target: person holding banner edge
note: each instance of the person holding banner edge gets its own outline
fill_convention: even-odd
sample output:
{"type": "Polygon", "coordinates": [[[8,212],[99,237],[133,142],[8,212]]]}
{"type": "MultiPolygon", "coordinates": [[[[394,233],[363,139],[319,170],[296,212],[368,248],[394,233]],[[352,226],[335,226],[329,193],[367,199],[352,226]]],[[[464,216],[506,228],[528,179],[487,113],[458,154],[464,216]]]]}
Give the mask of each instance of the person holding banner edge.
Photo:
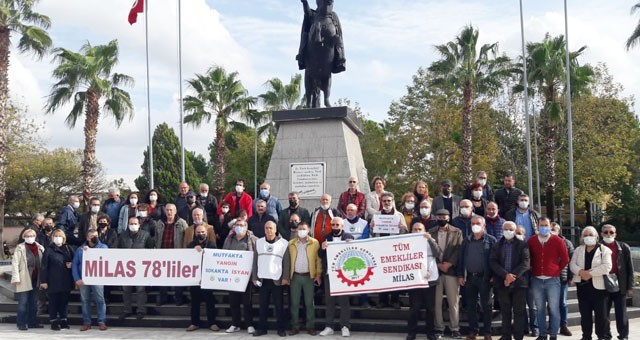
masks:
{"type": "Polygon", "coordinates": [[[82,306],[83,325],[79,331],[86,331],[91,329],[91,300],[94,300],[96,305],[98,326],[101,331],[107,330],[106,319],[106,304],[104,298],[103,286],[99,285],[84,285],[82,278],[82,263],[83,253],[90,248],[109,248],[98,240],[98,230],[92,228],[87,231],[86,240],[82,245],[78,247],[75,253],[72,264],[72,273],[74,281],[80,290],[82,306]]]}
{"type": "MultiPolygon", "coordinates": [[[[205,302],[208,326],[209,330],[216,332],[220,330],[216,323],[215,298],[213,294],[213,290],[207,289],[203,289],[199,285],[189,287],[191,298],[191,308],[190,310],[191,324],[186,330],[188,332],[194,331],[200,328],[200,307],[202,302],[205,302]]],[[[186,248],[190,249],[194,248],[201,253],[204,248],[217,249],[215,238],[211,240],[207,236],[208,231],[204,224],[198,224],[195,228],[195,233],[193,241],[188,244],[186,248]]]]}
{"type": "MultiPolygon", "coordinates": [[[[244,310],[244,319],[248,334],[252,334],[256,332],[253,323],[252,288],[250,282],[244,292],[229,291],[229,301],[231,309],[232,325],[226,331],[226,333],[233,333],[241,331],[241,319],[240,304],[242,303],[244,310]]],[[[241,251],[254,251],[257,239],[248,229],[246,220],[237,220],[232,230],[224,241],[223,249],[241,251]]]]}

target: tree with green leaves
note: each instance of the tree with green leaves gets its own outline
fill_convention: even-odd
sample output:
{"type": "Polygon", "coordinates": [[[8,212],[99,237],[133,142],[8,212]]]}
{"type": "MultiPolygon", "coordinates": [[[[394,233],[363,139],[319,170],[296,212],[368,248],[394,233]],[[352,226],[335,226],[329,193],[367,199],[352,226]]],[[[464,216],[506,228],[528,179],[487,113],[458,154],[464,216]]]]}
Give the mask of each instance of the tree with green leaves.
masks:
{"type": "MultiPolygon", "coordinates": [[[[556,165],[556,152],[558,148],[560,125],[564,118],[564,108],[563,103],[566,99],[566,87],[565,42],[563,36],[551,37],[548,33],[542,42],[527,43],[527,55],[526,59],[528,72],[528,81],[531,90],[541,97],[543,105],[540,115],[539,133],[541,137],[543,166],[545,174],[546,215],[551,218],[555,219],[556,165]]],[[[578,59],[587,47],[583,46],[576,51],[570,52],[569,56],[571,69],[571,97],[590,91],[588,87],[592,79],[593,71],[589,65],[579,65],[578,59]]],[[[517,85],[516,90],[523,90],[521,85],[517,85]]]]}
{"type": "Polygon", "coordinates": [[[511,60],[505,55],[498,55],[498,47],[497,43],[483,45],[477,50],[479,31],[471,25],[467,25],[454,40],[442,45],[434,46],[442,58],[430,65],[429,70],[434,76],[430,85],[461,97],[462,102],[462,141],[461,145],[462,151],[462,180],[465,185],[471,184],[473,179],[473,119],[475,100],[481,95],[495,93],[502,85],[502,80],[511,74],[511,60]]]}
{"type": "Polygon", "coordinates": [[[184,123],[191,124],[198,127],[213,120],[215,124],[215,154],[216,158],[214,163],[213,186],[216,194],[219,198],[224,194],[225,176],[227,169],[227,159],[225,139],[225,135],[232,117],[248,110],[256,102],[255,98],[249,96],[247,91],[238,78],[238,72],[227,73],[223,67],[211,67],[205,74],[196,74],[195,78],[188,80],[189,87],[195,94],[184,97],[184,110],[190,113],[184,117],[184,123]]]}
{"type": "Polygon", "coordinates": [[[265,105],[265,109],[270,111],[281,110],[291,110],[300,108],[302,105],[302,92],[301,90],[302,78],[301,74],[293,75],[289,83],[285,85],[279,78],[273,78],[264,83],[268,90],[263,94],[259,95],[259,97],[265,105]]]}
{"type": "MultiPolygon", "coordinates": [[[[152,140],[154,167],[154,171],[155,189],[159,191],[168,202],[177,197],[180,180],[180,168],[175,164],[180,164],[181,154],[181,149],[179,140],[173,129],[166,123],[162,123],[155,128],[152,140]]],[[[207,171],[206,162],[201,155],[195,155],[193,151],[185,150],[185,178],[191,187],[195,187],[206,180],[207,171]]],[[[146,148],[143,152],[144,159],[141,166],[142,174],[134,180],[136,187],[142,191],[151,189],[149,185],[148,151],[146,148]]]]}
{"type": "Polygon", "coordinates": [[[358,270],[367,269],[365,261],[358,257],[351,257],[344,262],[342,270],[347,271],[352,271],[354,277],[357,276],[357,272],[358,270]]]}
{"type": "Polygon", "coordinates": [[[52,77],[58,81],[53,85],[45,108],[47,113],[52,113],[72,101],[72,107],[65,121],[70,128],[74,128],[78,119],[84,115],[84,130],[85,142],[82,177],[83,181],[83,188],[82,193],[85,203],[88,202],[94,189],[94,179],[96,168],[96,142],[98,130],[98,122],[101,114],[114,118],[117,128],[121,125],[125,118],[131,119],[133,115],[133,107],[129,93],[120,87],[133,85],[133,80],[130,76],[112,71],[118,62],[119,53],[117,40],[112,40],[108,44],[92,46],[88,41],[82,46],[79,52],[74,52],[64,48],[56,48],[54,61],[58,64],[52,72],[52,77]]]}
{"type": "MultiPolygon", "coordinates": [[[[629,50],[633,47],[634,47],[640,43],[640,20],[631,35],[627,40],[626,43],[626,49],[629,50]]],[[[640,9],[640,2],[636,3],[633,7],[632,5],[631,14],[635,13],[635,11],[640,9]]]]}
{"type": "Polygon", "coordinates": [[[7,173],[8,141],[9,127],[9,79],[8,74],[12,34],[18,37],[18,50],[23,53],[32,53],[41,60],[52,44],[51,39],[46,30],[51,26],[50,18],[33,10],[39,0],[2,0],[0,4],[0,239],[1,241],[4,225],[4,214],[6,199],[5,195],[7,187],[6,177],[7,173]]]}

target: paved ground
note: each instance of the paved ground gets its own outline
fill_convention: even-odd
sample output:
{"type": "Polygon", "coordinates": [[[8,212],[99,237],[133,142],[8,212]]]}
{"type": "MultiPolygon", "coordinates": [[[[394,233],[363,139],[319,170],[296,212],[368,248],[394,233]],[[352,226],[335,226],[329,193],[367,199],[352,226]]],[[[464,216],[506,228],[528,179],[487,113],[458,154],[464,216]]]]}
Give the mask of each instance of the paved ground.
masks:
{"type": "MultiPolygon", "coordinates": [[[[257,339],[250,336],[244,331],[232,334],[226,334],[223,332],[213,332],[206,330],[199,330],[195,332],[186,332],[182,329],[132,328],[112,328],[106,331],[101,331],[94,329],[84,332],[79,332],[77,326],[73,327],[69,330],[56,332],[46,328],[26,331],[21,331],[17,330],[15,325],[7,324],[0,324],[0,336],[4,339],[10,340],[19,339],[31,340],[40,336],[44,337],[48,340],[65,339],[173,339],[190,339],[204,337],[208,339],[257,339]]],[[[406,334],[370,333],[354,332],[351,337],[355,339],[370,339],[374,340],[393,339],[404,339],[406,334]]],[[[630,339],[640,339],[640,319],[635,319],[630,321],[630,339]]],[[[577,340],[581,338],[580,330],[579,326],[570,328],[574,334],[572,337],[567,337],[559,336],[559,340],[577,340]]],[[[281,339],[273,331],[268,335],[259,338],[261,339],[281,339]]],[[[342,339],[337,331],[336,335],[327,337],[327,339],[342,339]]],[[[305,334],[303,335],[297,335],[296,338],[304,338],[309,339],[314,337],[305,334]]],[[[615,324],[612,322],[612,330],[615,330],[615,324]]],[[[423,335],[417,339],[427,339],[423,335]]],[[[529,339],[533,340],[534,338],[525,337],[525,339],[529,339]]],[[[498,335],[493,338],[498,339],[498,335]]]]}

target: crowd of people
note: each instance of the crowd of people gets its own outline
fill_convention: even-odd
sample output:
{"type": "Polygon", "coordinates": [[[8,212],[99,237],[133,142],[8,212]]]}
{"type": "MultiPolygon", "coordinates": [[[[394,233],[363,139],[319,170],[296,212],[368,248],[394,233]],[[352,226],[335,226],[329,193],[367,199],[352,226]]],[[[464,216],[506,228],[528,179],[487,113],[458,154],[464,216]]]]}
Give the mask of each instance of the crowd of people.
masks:
{"type": "MultiPolygon", "coordinates": [[[[599,232],[593,227],[584,227],[577,247],[564,237],[560,226],[532,209],[529,197],[516,187],[514,175],[505,175],[503,187],[494,191],[487,183],[487,173],[481,170],[461,197],[453,193],[453,182],[442,180],[438,196],[430,197],[427,182],[419,181],[396,203],[394,195],[385,190],[386,181],[380,177],[372,178],[370,194],[360,192],[357,177],[350,177],[336,204],[332,206],[332,195],[322,194],[317,209],[310,211],[301,206],[299,193],[288,193],[288,207],[283,207],[266,182],[255,199],[245,192],[244,180],[236,180],[234,189],[219,202],[210,192],[207,184],[201,184],[197,194],[184,182],[179,184],[179,195],[171,202],[164,201],[157,189],[143,194],[135,192],[123,198],[117,189],[110,189],[107,201],[91,198],[87,212],[79,214],[79,197],[71,196],[55,222],[38,214],[23,231],[13,256],[13,276],[18,303],[17,326],[21,331],[39,327],[36,312],[49,312],[51,330],[69,329],[67,312],[70,293],[76,285],[80,290],[83,322],[80,331],[92,329],[91,301],[96,305],[98,330],[107,330],[106,309],[111,287],[84,285],[82,278],[82,255],[89,248],[141,249],[214,248],[255,252],[250,282],[243,292],[228,292],[232,323],[225,325],[227,334],[244,330],[255,336],[267,334],[267,320],[271,304],[275,309],[277,334],[293,336],[304,330],[311,335],[329,336],[335,333],[336,304],[340,308],[338,329],[344,337],[350,336],[351,304],[374,308],[402,308],[400,294],[409,293],[408,340],[416,339],[419,319],[423,318],[428,340],[444,337],[446,327],[443,312],[448,311],[449,336],[461,339],[459,316],[464,310],[470,326],[465,339],[492,339],[492,312],[499,309],[502,319],[500,340],[521,340],[526,334],[539,340],[556,340],[558,335],[571,335],[567,321],[568,286],[576,285],[583,340],[592,340],[594,322],[596,339],[612,339],[609,316],[613,305],[619,340],[629,339],[629,329],[625,305],[633,285],[633,270],[629,245],[616,239],[616,228],[606,223],[599,232]],[[374,215],[396,215],[399,221],[397,233],[422,233],[438,268],[439,277],[424,288],[379,293],[376,303],[374,295],[332,296],[327,267],[327,248],[333,240],[348,241],[393,235],[376,231],[374,215]],[[325,312],[324,329],[316,330],[314,297],[318,291],[324,292],[325,312]],[[259,297],[259,316],[255,323],[251,297],[256,291],[259,297]]],[[[171,296],[177,306],[190,303],[191,324],[185,330],[194,331],[201,327],[200,305],[206,303],[207,328],[220,332],[213,291],[194,287],[173,287],[174,295],[168,294],[169,287],[159,287],[158,305],[168,304],[171,296]],[[189,289],[190,302],[183,293],[189,289]]],[[[123,311],[119,319],[146,317],[147,287],[124,286],[123,291],[123,311]]]]}

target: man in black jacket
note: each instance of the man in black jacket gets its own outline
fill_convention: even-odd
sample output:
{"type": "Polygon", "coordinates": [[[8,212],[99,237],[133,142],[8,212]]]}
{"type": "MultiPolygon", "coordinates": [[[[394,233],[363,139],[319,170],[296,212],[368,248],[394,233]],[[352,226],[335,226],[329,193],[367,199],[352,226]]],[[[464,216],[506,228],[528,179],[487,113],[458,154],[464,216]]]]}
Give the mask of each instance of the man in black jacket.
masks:
{"type": "MultiPolygon", "coordinates": [[[[219,326],[216,323],[216,319],[215,298],[211,289],[202,289],[199,285],[190,287],[191,303],[190,315],[191,317],[191,325],[185,330],[189,332],[199,329],[200,325],[200,308],[203,301],[204,301],[206,306],[207,326],[210,330],[216,332],[220,330],[219,326]]],[[[195,233],[193,241],[188,244],[186,248],[194,248],[200,252],[205,248],[215,249],[217,248],[215,240],[209,240],[207,233],[207,229],[204,224],[200,224],[195,227],[195,233]]]]}
{"type": "Polygon", "coordinates": [[[504,223],[503,228],[503,237],[494,244],[490,258],[490,265],[493,276],[493,283],[495,291],[500,303],[502,316],[502,339],[511,339],[512,334],[515,340],[522,340],[524,336],[524,327],[526,323],[526,302],[528,287],[528,272],[530,268],[530,255],[527,243],[515,237],[516,226],[514,222],[509,221],[504,223]]]}
{"type": "MultiPolygon", "coordinates": [[[[628,244],[616,240],[616,229],[613,225],[605,224],[602,228],[601,234],[603,239],[603,244],[607,247],[612,250],[612,266],[611,273],[617,274],[619,286],[619,292],[609,294],[607,301],[607,317],[609,317],[612,304],[615,304],[616,328],[618,332],[618,340],[627,340],[629,337],[629,326],[626,307],[626,302],[627,296],[631,295],[634,282],[634,271],[630,248],[628,244]]],[[[612,335],[608,333],[608,338],[612,340],[612,335]]]]}
{"type": "Polygon", "coordinates": [[[499,215],[504,217],[508,211],[517,207],[517,203],[518,197],[522,194],[521,190],[515,187],[516,182],[515,175],[508,173],[504,178],[504,187],[496,191],[494,195],[495,201],[499,207],[499,215]]]}
{"type": "MultiPolygon", "coordinates": [[[[140,224],[137,217],[130,217],[128,220],[128,228],[119,235],[118,244],[118,248],[123,249],[141,249],[145,248],[150,249],[154,249],[155,243],[148,232],[140,229],[140,224]]],[[[123,286],[123,312],[118,319],[123,320],[127,317],[132,315],[132,294],[134,286],[123,286]]],[[[136,286],[137,318],[139,321],[145,316],[146,312],[145,305],[147,301],[147,295],[144,286],[136,286]]]]}

